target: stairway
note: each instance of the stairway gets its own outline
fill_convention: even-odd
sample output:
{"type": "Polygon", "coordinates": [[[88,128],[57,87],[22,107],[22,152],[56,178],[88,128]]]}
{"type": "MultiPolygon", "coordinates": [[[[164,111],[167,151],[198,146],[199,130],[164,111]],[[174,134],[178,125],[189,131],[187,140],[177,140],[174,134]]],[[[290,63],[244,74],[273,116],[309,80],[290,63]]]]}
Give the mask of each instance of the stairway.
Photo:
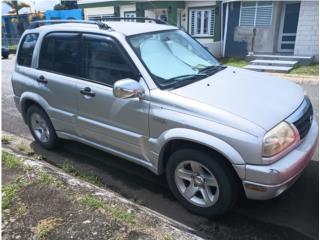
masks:
{"type": "Polygon", "coordinates": [[[314,57],[304,56],[298,56],[278,55],[256,54],[252,55],[247,55],[247,59],[250,60],[250,64],[244,67],[246,69],[257,71],[275,72],[282,73],[286,73],[290,71],[295,65],[299,63],[300,64],[306,65],[312,62],[313,58],[314,57]]]}

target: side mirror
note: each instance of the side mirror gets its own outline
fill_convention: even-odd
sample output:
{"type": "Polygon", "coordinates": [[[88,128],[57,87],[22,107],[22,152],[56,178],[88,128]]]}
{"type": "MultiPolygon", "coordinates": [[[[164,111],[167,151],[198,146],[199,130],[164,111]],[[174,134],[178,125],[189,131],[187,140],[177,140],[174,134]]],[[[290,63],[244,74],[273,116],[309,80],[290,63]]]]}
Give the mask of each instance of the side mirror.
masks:
{"type": "Polygon", "coordinates": [[[127,78],[127,79],[120,80],[115,82],[113,88],[113,95],[118,98],[124,98],[122,99],[131,98],[142,98],[144,94],[144,90],[140,84],[135,80],[127,78]]]}

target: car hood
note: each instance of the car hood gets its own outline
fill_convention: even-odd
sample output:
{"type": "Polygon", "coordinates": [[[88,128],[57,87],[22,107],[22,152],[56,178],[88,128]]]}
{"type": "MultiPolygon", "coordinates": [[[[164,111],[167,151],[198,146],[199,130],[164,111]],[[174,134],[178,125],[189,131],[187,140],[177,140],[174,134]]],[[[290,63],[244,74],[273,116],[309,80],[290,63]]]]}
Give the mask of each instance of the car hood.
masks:
{"type": "Polygon", "coordinates": [[[304,92],[300,85],[265,74],[237,68],[227,67],[227,68],[207,78],[183,87],[171,91],[171,93],[190,99],[233,114],[252,122],[261,127],[267,131],[286,118],[296,110],[304,99],[304,92]]]}

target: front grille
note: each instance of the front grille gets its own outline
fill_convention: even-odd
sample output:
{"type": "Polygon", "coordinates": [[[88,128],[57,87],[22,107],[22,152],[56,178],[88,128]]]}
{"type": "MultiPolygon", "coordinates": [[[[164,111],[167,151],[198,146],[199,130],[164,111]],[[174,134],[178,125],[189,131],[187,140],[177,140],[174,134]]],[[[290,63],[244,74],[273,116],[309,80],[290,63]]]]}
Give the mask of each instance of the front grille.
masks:
{"type": "Polygon", "coordinates": [[[313,115],[313,110],[312,105],[309,99],[309,98],[306,97],[302,105],[297,111],[299,111],[298,116],[293,122],[292,122],[297,129],[299,133],[300,137],[300,139],[302,139],[307,135],[312,123],[313,115]]]}

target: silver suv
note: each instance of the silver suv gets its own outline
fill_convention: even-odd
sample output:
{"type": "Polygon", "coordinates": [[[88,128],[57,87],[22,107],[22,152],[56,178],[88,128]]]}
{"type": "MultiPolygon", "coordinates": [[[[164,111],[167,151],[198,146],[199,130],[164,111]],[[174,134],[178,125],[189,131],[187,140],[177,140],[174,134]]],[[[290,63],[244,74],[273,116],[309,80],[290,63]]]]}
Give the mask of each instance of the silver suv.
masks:
{"type": "Polygon", "coordinates": [[[240,193],[244,193],[248,198],[262,200],[276,197],[294,183],[308,163],[317,147],[318,126],[310,101],[300,86],[268,75],[222,65],[200,44],[187,34],[173,26],[152,23],[122,22],[109,21],[104,23],[84,22],[53,24],[33,27],[24,33],[19,44],[15,69],[12,78],[15,102],[36,141],[45,148],[53,150],[61,139],[75,140],[124,158],[147,168],[156,174],[165,174],[170,188],[177,199],[190,211],[204,216],[217,216],[229,210],[235,203],[240,193]]]}

